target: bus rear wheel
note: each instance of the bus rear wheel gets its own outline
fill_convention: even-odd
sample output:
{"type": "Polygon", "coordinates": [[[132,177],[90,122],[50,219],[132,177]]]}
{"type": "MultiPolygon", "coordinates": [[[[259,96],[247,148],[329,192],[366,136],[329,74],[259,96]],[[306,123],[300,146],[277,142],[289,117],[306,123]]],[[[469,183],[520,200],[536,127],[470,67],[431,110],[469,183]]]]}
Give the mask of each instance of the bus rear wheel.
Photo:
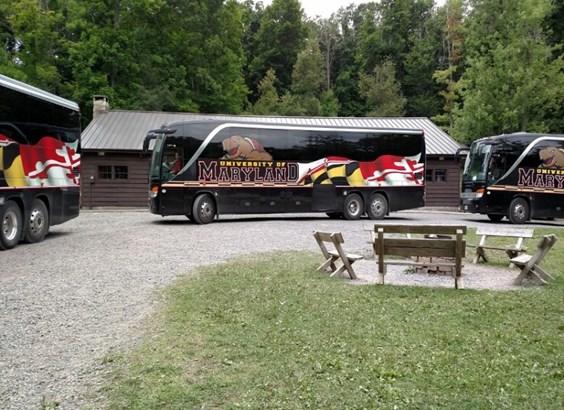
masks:
{"type": "Polygon", "coordinates": [[[31,243],[39,242],[43,240],[47,234],[49,229],[49,217],[48,210],[44,202],[38,198],[33,200],[30,216],[25,230],[24,237],[26,242],[31,243]]]}
{"type": "Polygon", "coordinates": [[[361,196],[355,193],[353,193],[348,195],[345,199],[344,204],[343,214],[345,219],[350,220],[356,220],[360,218],[364,211],[364,206],[363,201],[361,196]]]}
{"type": "Polygon", "coordinates": [[[7,201],[0,209],[0,249],[10,249],[16,246],[20,239],[23,227],[22,226],[22,217],[21,210],[14,201],[7,201]]]}
{"type": "Polygon", "coordinates": [[[216,207],[214,199],[208,194],[203,194],[196,197],[196,198],[193,204],[192,213],[192,217],[195,223],[200,224],[207,224],[213,221],[216,214],[216,207]]]}
{"type": "Polygon", "coordinates": [[[387,215],[388,211],[388,203],[386,198],[381,194],[375,192],[370,198],[367,209],[367,213],[369,218],[373,220],[383,219],[387,215]]]}
{"type": "Polygon", "coordinates": [[[487,215],[491,222],[492,222],[496,223],[501,221],[504,217],[504,215],[494,214],[487,214],[487,215]]]}
{"type": "Polygon", "coordinates": [[[518,197],[512,200],[510,204],[509,209],[508,215],[511,222],[515,224],[519,224],[527,222],[530,218],[530,207],[528,202],[526,199],[518,197]]]}

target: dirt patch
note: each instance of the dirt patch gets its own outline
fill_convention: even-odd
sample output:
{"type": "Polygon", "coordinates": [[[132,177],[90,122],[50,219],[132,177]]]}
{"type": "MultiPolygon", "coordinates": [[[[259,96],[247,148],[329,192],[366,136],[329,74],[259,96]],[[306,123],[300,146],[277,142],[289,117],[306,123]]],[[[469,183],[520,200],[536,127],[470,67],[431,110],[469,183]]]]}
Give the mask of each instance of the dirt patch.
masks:
{"type": "MultiPolygon", "coordinates": [[[[505,267],[482,265],[466,263],[463,268],[462,285],[466,289],[499,290],[499,291],[522,290],[524,286],[514,284],[515,280],[519,274],[519,270],[505,267]]],[[[454,288],[454,279],[448,274],[438,274],[432,273],[428,274],[418,273],[413,273],[411,269],[401,266],[388,265],[387,272],[384,283],[388,285],[409,286],[438,287],[445,288],[454,288]]],[[[377,273],[377,266],[375,260],[361,260],[353,265],[359,279],[349,282],[352,284],[359,285],[379,283],[379,276],[377,273]]]]}

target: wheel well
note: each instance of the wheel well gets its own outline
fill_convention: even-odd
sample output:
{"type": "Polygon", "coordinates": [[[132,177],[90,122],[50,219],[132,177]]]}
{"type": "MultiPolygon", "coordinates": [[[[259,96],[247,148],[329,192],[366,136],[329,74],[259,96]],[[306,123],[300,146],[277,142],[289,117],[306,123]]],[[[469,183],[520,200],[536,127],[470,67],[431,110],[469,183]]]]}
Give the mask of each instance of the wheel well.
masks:
{"type": "Polygon", "coordinates": [[[48,212],[50,216],[50,205],[48,197],[44,195],[39,195],[34,198],[34,199],[38,199],[42,201],[45,205],[48,211],[48,212]]]}
{"type": "Polygon", "coordinates": [[[9,197],[8,199],[7,197],[4,203],[11,201],[15,202],[19,208],[23,219],[25,217],[24,212],[24,204],[22,199],[18,197],[9,197]]]}

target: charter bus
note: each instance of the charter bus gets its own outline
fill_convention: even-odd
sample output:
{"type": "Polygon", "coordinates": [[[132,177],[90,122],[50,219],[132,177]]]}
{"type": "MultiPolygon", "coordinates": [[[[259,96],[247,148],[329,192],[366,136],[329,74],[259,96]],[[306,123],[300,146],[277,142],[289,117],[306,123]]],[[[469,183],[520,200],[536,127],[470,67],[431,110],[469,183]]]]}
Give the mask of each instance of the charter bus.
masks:
{"type": "Polygon", "coordinates": [[[162,216],[184,215],[197,224],[209,223],[220,214],[306,212],[323,212],[333,218],[357,219],[366,214],[372,219],[380,219],[391,211],[424,206],[425,144],[423,130],[300,126],[296,125],[222,121],[189,121],[174,123],[149,132],[144,141],[144,150],[152,149],[149,194],[151,212],[162,216]]]}
{"type": "Polygon", "coordinates": [[[80,116],[78,104],[5,76],[0,76],[0,249],[14,248],[22,239],[28,242],[38,242],[44,239],[51,225],[59,224],[77,216],[79,212],[79,170],[80,158],[78,152],[80,133],[80,116]]]}
{"type": "Polygon", "coordinates": [[[462,181],[461,204],[464,211],[485,214],[494,222],[499,222],[506,216],[513,223],[523,223],[532,218],[555,218],[564,217],[564,135],[523,133],[515,133],[479,139],[472,143],[465,164],[462,181]]]}

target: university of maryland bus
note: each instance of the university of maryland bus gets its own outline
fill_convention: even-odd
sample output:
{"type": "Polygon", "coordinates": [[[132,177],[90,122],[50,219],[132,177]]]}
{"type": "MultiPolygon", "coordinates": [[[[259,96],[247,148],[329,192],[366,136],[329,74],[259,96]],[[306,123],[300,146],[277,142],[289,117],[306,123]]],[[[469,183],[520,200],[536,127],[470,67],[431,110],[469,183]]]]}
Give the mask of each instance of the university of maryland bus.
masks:
{"type": "Polygon", "coordinates": [[[366,214],[372,219],[380,219],[391,211],[424,206],[425,145],[423,131],[415,130],[301,126],[297,125],[210,121],[189,121],[171,124],[149,132],[143,145],[146,151],[152,146],[149,193],[151,213],[163,215],[185,215],[194,222],[200,224],[209,223],[220,214],[305,212],[324,212],[333,218],[357,219],[366,214]]]}
{"type": "Polygon", "coordinates": [[[523,223],[532,218],[553,218],[564,217],[564,135],[558,135],[523,133],[516,133],[480,139],[472,143],[464,168],[461,201],[463,209],[468,212],[487,214],[491,221],[497,222],[506,217],[513,223],[523,223]]]}
{"type": "Polygon", "coordinates": [[[28,242],[37,242],[43,240],[51,225],[59,224],[77,216],[79,212],[79,170],[80,158],[77,153],[80,135],[80,119],[79,108],[77,104],[44,91],[4,76],[0,76],[0,249],[13,248],[22,239],[28,242]]]}

